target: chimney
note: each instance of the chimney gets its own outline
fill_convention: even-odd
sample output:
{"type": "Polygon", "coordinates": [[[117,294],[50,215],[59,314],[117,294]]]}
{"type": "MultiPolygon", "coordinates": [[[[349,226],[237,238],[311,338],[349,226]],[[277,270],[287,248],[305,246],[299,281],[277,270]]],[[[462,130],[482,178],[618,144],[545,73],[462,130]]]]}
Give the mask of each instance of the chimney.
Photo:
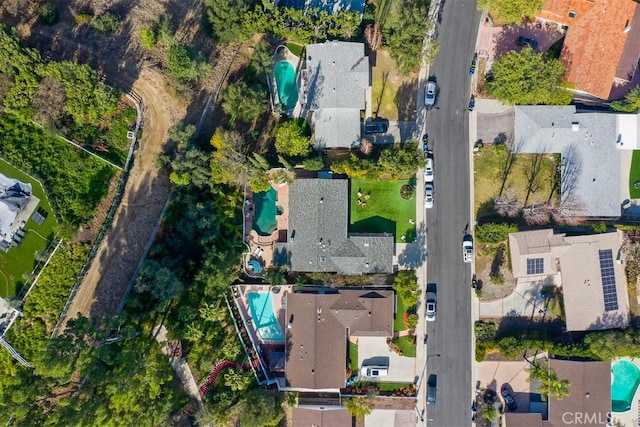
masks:
{"type": "Polygon", "coordinates": [[[574,132],[578,132],[579,130],[579,122],[575,121],[573,122],[572,123],[572,131],[574,132]]]}

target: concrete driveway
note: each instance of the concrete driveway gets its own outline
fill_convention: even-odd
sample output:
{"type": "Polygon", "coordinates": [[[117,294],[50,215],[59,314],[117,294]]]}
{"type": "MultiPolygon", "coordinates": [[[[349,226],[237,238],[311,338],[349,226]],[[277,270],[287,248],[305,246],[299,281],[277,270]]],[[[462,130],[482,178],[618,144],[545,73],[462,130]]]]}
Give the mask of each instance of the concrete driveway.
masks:
{"type": "Polygon", "coordinates": [[[481,140],[485,143],[491,143],[495,141],[505,142],[507,140],[512,138],[514,134],[514,125],[515,115],[513,106],[505,105],[496,100],[490,99],[476,99],[477,123],[477,135],[476,140],[481,140]]]}
{"type": "Polygon", "coordinates": [[[415,411],[401,410],[384,410],[374,409],[370,414],[365,416],[364,423],[365,427],[401,427],[415,425],[416,421],[416,415],[415,411]]]}
{"type": "Polygon", "coordinates": [[[540,310],[544,309],[545,305],[545,301],[541,296],[541,292],[542,288],[551,284],[560,285],[560,274],[554,276],[534,278],[519,279],[515,288],[511,294],[503,298],[490,301],[480,301],[479,308],[480,318],[524,317],[537,317],[543,314],[540,310]]]}
{"type": "MultiPolygon", "coordinates": [[[[414,382],[415,378],[415,358],[401,356],[391,350],[386,342],[386,338],[380,337],[358,337],[358,361],[359,367],[363,367],[363,361],[367,365],[383,365],[388,364],[389,368],[388,372],[388,376],[379,378],[381,382],[414,382]]],[[[366,381],[371,381],[371,378],[367,378],[366,381]]]]}
{"type": "Polygon", "coordinates": [[[418,128],[415,121],[389,121],[389,126],[387,132],[383,134],[364,134],[364,126],[362,132],[363,138],[369,139],[374,144],[390,144],[404,142],[413,139],[417,139],[422,136],[419,135],[418,128]]]}
{"type": "Polygon", "coordinates": [[[499,394],[503,386],[509,387],[519,408],[514,412],[528,412],[532,393],[538,393],[532,388],[532,384],[528,382],[529,375],[526,369],[532,366],[526,361],[508,361],[492,362],[482,362],[479,364],[478,377],[477,379],[481,389],[490,389],[495,391],[499,394]]]}

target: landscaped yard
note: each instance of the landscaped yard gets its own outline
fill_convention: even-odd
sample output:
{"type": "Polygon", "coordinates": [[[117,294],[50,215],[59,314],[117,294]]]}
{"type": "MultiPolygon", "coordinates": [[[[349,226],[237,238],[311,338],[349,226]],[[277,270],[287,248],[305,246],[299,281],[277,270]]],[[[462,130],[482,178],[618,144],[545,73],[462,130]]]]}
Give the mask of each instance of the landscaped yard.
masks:
{"type": "Polygon", "coordinates": [[[400,194],[401,187],[406,184],[416,185],[414,180],[361,180],[351,179],[350,222],[349,231],[356,233],[394,233],[396,243],[412,242],[416,236],[415,218],[416,212],[416,204],[415,197],[410,200],[403,199],[400,194]],[[366,202],[366,206],[358,205],[358,200],[366,202]],[[358,198],[358,192],[363,196],[358,198]]]}
{"type": "Polygon", "coordinates": [[[397,305],[397,310],[396,317],[394,320],[394,332],[398,332],[406,329],[403,318],[407,308],[403,301],[400,297],[396,297],[397,305]]]}
{"type": "Polygon", "coordinates": [[[349,366],[352,370],[352,374],[356,374],[359,372],[358,359],[358,345],[351,342],[349,342],[348,347],[349,366]]]}
{"type": "Polygon", "coordinates": [[[633,184],[637,181],[640,181],[640,150],[634,150],[632,155],[632,159],[631,168],[629,176],[629,186],[630,198],[635,199],[640,198],[640,188],[636,189],[633,184]]]}
{"type": "Polygon", "coordinates": [[[486,144],[474,158],[475,183],[474,188],[475,194],[474,207],[477,219],[495,214],[493,200],[509,191],[516,194],[520,203],[528,206],[538,203],[546,203],[550,198],[553,203],[557,203],[559,197],[557,188],[552,191],[554,174],[556,162],[554,155],[518,154],[512,155],[511,160],[508,152],[504,144],[486,144]],[[534,156],[539,156],[540,163],[534,168],[533,164],[534,156]],[[529,172],[534,169],[538,170],[537,175],[529,172]],[[526,175],[535,177],[529,181],[526,175]]]}
{"type": "Polygon", "coordinates": [[[405,357],[416,357],[416,346],[414,343],[414,336],[404,336],[398,338],[395,342],[402,352],[405,357]]]}
{"type": "Polygon", "coordinates": [[[39,225],[30,218],[23,228],[27,233],[19,247],[13,247],[6,253],[0,250],[0,297],[10,297],[16,294],[18,288],[24,284],[23,274],[32,272],[35,265],[35,253],[46,249],[57,227],[52,209],[39,182],[9,164],[0,158],[0,172],[6,176],[27,183],[31,183],[33,195],[40,200],[36,211],[40,210],[46,218],[42,225],[39,225]]]}
{"type": "Polygon", "coordinates": [[[401,121],[414,120],[414,113],[418,80],[415,72],[406,76],[401,76],[398,72],[395,62],[390,57],[387,51],[379,50],[374,54],[376,55],[375,66],[372,67],[372,107],[373,111],[379,117],[394,121],[401,121]]]}

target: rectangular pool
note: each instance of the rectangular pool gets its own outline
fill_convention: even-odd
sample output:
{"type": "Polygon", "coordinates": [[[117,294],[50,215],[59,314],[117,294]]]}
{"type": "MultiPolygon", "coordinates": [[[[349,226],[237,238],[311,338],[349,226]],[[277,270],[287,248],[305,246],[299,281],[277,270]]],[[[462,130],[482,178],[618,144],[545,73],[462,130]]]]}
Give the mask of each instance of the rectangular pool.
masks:
{"type": "Polygon", "coordinates": [[[247,298],[251,316],[253,320],[256,331],[259,336],[263,341],[274,342],[284,342],[284,336],[274,311],[274,307],[271,292],[247,292],[247,298]]]}

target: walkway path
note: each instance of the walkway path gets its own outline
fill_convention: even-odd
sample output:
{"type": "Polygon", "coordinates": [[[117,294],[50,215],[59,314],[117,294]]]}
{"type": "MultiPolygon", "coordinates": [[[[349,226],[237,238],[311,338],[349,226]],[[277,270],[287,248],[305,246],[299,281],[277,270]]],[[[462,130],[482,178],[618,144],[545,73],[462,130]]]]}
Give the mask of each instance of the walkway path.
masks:
{"type": "Polygon", "coordinates": [[[537,280],[519,280],[515,288],[511,294],[503,298],[490,301],[479,301],[479,318],[485,318],[518,317],[535,317],[543,315],[540,311],[544,309],[545,305],[545,301],[541,296],[541,289],[549,283],[542,278],[537,280]]]}

